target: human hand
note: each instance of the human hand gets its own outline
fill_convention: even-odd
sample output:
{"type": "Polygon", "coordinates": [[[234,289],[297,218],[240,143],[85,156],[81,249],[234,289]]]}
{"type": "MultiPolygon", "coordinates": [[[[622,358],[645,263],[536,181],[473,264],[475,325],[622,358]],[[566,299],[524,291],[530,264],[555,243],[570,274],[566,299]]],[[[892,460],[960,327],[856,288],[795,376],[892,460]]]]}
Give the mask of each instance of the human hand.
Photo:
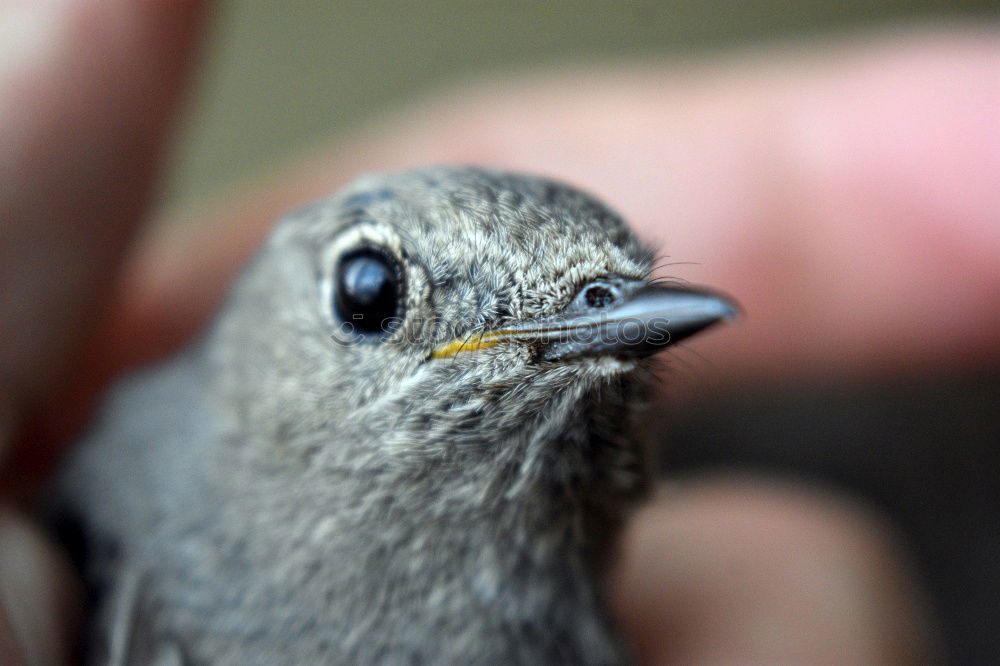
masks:
{"type": "MultiPolygon", "coordinates": [[[[148,207],[163,150],[167,126],[173,116],[202,11],[197,2],[109,0],[104,2],[36,2],[6,3],[0,11],[0,206],[0,431],[0,468],[22,456],[30,462],[47,458],[37,435],[14,435],[30,414],[67,410],[82,413],[82,404],[67,383],[88,353],[83,349],[119,277],[120,267],[148,207]]],[[[6,506],[21,474],[8,472],[0,491],[0,561],[0,664],[67,664],[72,653],[80,594],[66,561],[30,523],[6,506]]]]}
{"type": "MultiPolygon", "coordinates": [[[[14,110],[1,116],[0,135],[19,141],[12,165],[0,172],[0,200],[11,223],[0,239],[3,271],[3,409],[9,418],[35,412],[34,438],[18,440],[23,461],[47,434],[63,435],[94,387],[125,367],[164,353],[186,339],[217,305],[228,281],[278,213],[335,189],[356,173],[434,162],[475,162],[545,173],[583,185],[617,206],[645,237],[669,251],[674,261],[701,260],[702,266],[671,270],[673,274],[726,289],[740,298],[750,316],[739,328],[718,332],[697,345],[713,361],[697,381],[737,381],[831,368],[856,374],[939,364],[951,367],[997,359],[997,199],[990,182],[998,150],[990,102],[997,99],[994,36],[923,34],[815,54],[774,53],[745,63],[539,77],[460,92],[385,121],[352,141],[340,141],[250,194],[234,196],[193,224],[161,226],[130,254],[123,274],[115,275],[139,223],[197,19],[197,7],[162,3],[64,8],[112,31],[93,55],[94,43],[62,37],[62,56],[28,75],[19,61],[2,83],[22,91],[14,110]],[[30,297],[8,298],[8,285],[29,285],[30,297]],[[101,315],[96,335],[85,337],[86,323],[101,315]],[[53,127],[66,133],[51,141],[53,127]]],[[[861,655],[894,655],[900,637],[918,634],[909,606],[911,586],[890,537],[861,511],[803,489],[764,489],[719,482],[686,486],[644,513],[633,529],[619,583],[618,606],[647,658],[787,657],[854,645],[861,655]],[[712,582],[719,552],[727,553],[733,579],[756,583],[742,608],[712,582]],[[794,564],[821,566],[830,584],[803,590],[783,575],[794,564]],[[761,632],[787,627],[801,642],[764,640],[761,632]],[[787,555],[786,566],[775,571],[775,551],[787,555]],[[820,610],[802,622],[802,606],[820,610]]],[[[21,629],[21,644],[52,645],[51,633],[21,629]]]]}

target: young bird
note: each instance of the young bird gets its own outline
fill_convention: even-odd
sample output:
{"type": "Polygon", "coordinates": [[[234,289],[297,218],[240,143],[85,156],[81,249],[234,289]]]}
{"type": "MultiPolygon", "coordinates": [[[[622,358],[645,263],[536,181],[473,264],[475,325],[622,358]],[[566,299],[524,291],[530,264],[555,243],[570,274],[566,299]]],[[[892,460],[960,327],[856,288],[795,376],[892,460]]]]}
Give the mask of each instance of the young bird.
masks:
{"type": "Polygon", "coordinates": [[[100,417],[58,478],[52,504],[60,526],[73,535],[97,600],[86,652],[95,663],[152,664],[609,664],[629,661],[606,606],[603,578],[625,517],[649,485],[653,456],[634,427],[652,352],[735,313],[729,300],[707,291],[649,282],[652,256],[617,215],[589,196],[560,183],[519,174],[468,168],[431,168],[363,178],[337,195],[280,220],[207,332],[175,358],[124,380],[112,391],[100,417]]]}

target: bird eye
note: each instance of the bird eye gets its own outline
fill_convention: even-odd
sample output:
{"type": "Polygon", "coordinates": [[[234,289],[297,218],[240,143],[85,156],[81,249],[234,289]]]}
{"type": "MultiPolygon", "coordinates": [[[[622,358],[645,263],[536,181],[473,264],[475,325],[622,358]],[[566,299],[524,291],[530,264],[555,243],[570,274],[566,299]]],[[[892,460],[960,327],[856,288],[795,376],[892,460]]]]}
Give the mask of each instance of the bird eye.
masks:
{"type": "Polygon", "coordinates": [[[367,336],[376,336],[389,332],[399,315],[401,271],[397,261],[386,253],[375,249],[366,248],[349,253],[342,257],[337,267],[334,307],[335,313],[342,321],[347,323],[357,332],[367,336]]]}

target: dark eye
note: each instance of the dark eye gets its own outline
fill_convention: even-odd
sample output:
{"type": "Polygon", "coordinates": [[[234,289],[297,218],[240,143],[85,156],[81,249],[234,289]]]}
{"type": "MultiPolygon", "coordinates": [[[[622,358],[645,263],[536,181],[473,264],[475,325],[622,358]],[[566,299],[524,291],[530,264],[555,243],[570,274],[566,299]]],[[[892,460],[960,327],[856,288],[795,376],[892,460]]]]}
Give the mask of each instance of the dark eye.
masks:
{"type": "Polygon", "coordinates": [[[400,283],[401,271],[397,261],[386,253],[373,249],[361,249],[345,255],[338,264],[334,300],[335,313],[342,320],[350,324],[354,330],[365,335],[378,335],[389,331],[400,315],[400,283]]]}

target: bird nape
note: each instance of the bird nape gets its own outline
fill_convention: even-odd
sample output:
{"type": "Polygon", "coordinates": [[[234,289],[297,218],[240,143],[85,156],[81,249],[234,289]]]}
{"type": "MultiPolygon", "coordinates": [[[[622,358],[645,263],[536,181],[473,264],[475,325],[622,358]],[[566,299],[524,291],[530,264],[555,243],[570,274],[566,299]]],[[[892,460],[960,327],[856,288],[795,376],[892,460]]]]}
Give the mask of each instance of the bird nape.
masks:
{"type": "Polygon", "coordinates": [[[101,663],[241,663],[620,663],[629,656],[608,615],[603,575],[623,522],[649,487],[655,456],[639,426],[653,353],[736,313],[731,301],[711,291],[651,281],[651,255],[621,218],[590,196],[564,184],[526,175],[480,169],[443,167],[364,177],[342,192],[281,219],[207,331],[175,357],[122,380],[109,394],[98,419],[67,462],[50,495],[50,513],[59,524],[76,526],[80,563],[95,593],[87,645],[89,659],[101,663]]]}

